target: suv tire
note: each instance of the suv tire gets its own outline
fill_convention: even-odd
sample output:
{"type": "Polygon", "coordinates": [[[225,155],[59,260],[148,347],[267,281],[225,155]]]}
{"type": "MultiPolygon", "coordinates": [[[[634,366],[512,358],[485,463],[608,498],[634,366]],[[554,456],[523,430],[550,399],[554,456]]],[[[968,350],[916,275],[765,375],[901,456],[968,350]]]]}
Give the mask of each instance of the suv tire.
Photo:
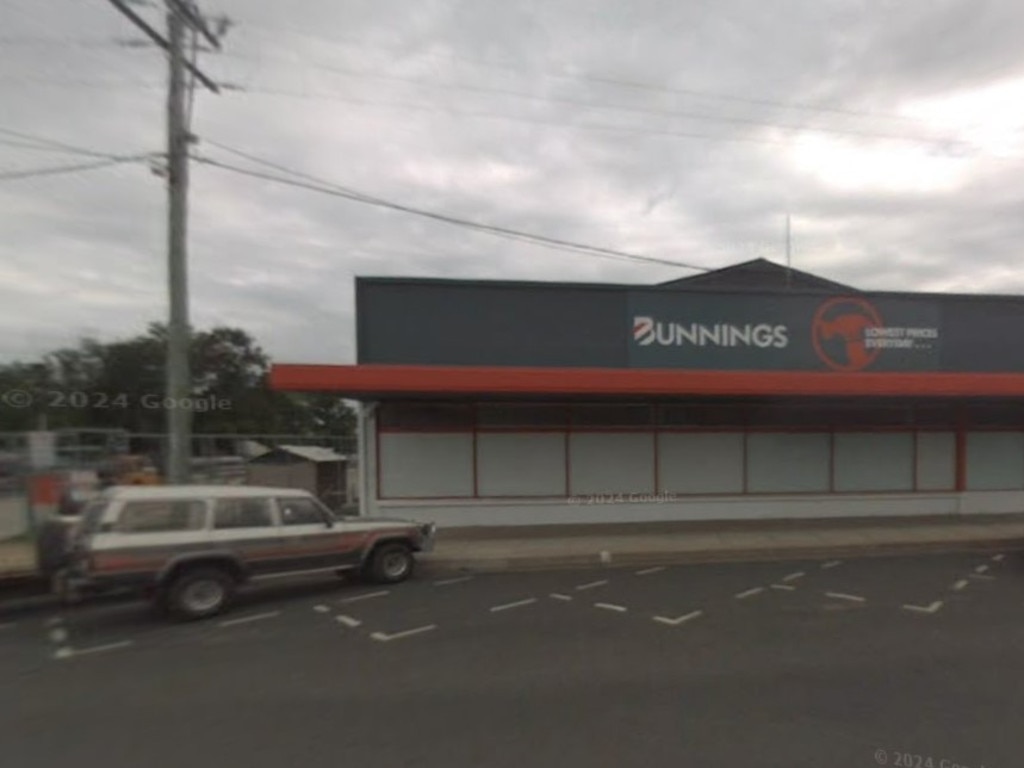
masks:
{"type": "Polygon", "coordinates": [[[370,580],[377,583],[388,584],[400,582],[409,578],[413,573],[415,561],[411,548],[407,544],[399,542],[381,544],[372,553],[366,571],[370,580]]]}
{"type": "Polygon", "coordinates": [[[235,580],[225,568],[213,566],[187,568],[174,579],[162,596],[163,606],[168,613],[180,620],[190,621],[214,616],[224,611],[230,603],[235,591],[235,580]]]}

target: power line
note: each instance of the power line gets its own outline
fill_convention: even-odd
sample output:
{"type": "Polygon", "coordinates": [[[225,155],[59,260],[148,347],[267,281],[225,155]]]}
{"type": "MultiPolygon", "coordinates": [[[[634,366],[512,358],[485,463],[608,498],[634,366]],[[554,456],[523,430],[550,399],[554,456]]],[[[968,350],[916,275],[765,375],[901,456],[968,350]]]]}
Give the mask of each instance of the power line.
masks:
{"type": "Polygon", "coordinates": [[[0,181],[7,181],[64,174],[87,171],[130,162],[137,162],[153,157],[148,155],[128,156],[97,161],[90,163],[30,169],[29,170],[0,173],[0,181]]]}
{"type": "MultiPolygon", "coordinates": [[[[543,78],[576,82],[589,82],[600,85],[665,93],[710,100],[776,108],[803,112],[832,114],[865,119],[878,119],[901,122],[917,122],[912,118],[902,115],[861,110],[830,105],[817,105],[728,94],[700,89],[658,84],[583,73],[572,73],[530,70],[530,73],[543,78]]],[[[348,38],[329,37],[289,27],[271,29],[260,24],[249,23],[248,26],[278,34],[282,32],[343,47],[347,46],[389,53],[393,59],[404,53],[384,45],[348,38]]],[[[416,55],[460,61],[480,67],[500,70],[520,75],[524,74],[524,64],[514,62],[493,62],[450,52],[428,51],[418,51],[416,55]]]]}
{"type": "MultiPolygon", "coordinates": [[[[315,62],[314,68],[348,77],[361,78],[401,83],[430,88],[499,95],[522,99],[568,105],[591,109],[678,118],[703,122],[719,123],[843,135],[869,139],[897,140],[941,146],[957,145],[963,142],[931,137],[824,126],[775,122],[767,120],[637,106],[606,104],[566,97],[544,96],[510,89],[463,83],[444,83],[384,73],[349,69],[315,62]]],[[[243,55],[231,54],[246,59],[253,59],[243,55]]]]}
{"type": "MultiPolygon", "coordinates": [[[[525,232],[510,228],[487,224],[410,206],[366,194],[353,189],[322,180],[304,181],[238,167],[205,157],[195,157],[195,161],[251,177],[330,195],[357,202],[401,212],[510,239],[599,257],[685,268],[697,271],[708,271],[706,267],[678,261],[632,253],[525,232]]],[[[278,168],[284,168],[246,153],[217,144],[220,148],[259,163],[278,168]]],[[[315,178],[303,173],[287,170],[291,174],[307,179],[315,178]]]]}
{"type": "Polygon", "coordinates": [[[124,155],[93,150],[53,139],[8,128],[0,127],[0,134],[10,136],[28,142],[32,142],[39,146],[33,146],[27,143],[21,146],[25,148],[44,150],[58,151],[100,158],[112,159],[124,157],[124,155]]]}

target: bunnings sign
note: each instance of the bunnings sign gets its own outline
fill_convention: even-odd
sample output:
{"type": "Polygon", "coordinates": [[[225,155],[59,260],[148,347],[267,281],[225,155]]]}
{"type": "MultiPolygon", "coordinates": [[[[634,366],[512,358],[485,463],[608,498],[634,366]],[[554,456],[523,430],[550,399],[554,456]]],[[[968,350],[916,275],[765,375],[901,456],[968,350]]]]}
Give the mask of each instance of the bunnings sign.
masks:
{"type": "Polygon", "coordinates": [[[939,369],[941,337],[938,306],[934,302],[906,299],[867,299],[857,295],[826,297],[705,294],[632,291],[627,298],[629,367],[650,368],[674,367],[713,370],[747,370],[926,371],[939,369]]]}

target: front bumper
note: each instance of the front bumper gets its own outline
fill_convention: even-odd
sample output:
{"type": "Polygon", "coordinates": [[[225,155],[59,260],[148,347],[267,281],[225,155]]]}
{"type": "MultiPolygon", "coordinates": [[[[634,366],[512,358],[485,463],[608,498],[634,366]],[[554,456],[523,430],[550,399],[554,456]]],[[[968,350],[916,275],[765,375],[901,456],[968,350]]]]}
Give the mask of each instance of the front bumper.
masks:
{"type": "Polygon", "coordinates": [[[437,526],[433,523],[420,525],[420,551],[427,553],[433,551],[435,542],[437,526]]]}

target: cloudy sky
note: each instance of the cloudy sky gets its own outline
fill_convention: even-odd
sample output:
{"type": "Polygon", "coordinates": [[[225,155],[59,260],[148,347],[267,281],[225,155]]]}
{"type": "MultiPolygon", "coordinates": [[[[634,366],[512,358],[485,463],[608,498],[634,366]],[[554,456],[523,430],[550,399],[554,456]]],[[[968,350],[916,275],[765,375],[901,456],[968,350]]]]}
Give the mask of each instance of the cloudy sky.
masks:
{"type": "MultiPolygon", "coordinates": [[[[531,233],[713,268],[757,257],[785,260],[785,215],[792,215],[794,266],[867,289],[1024,292],[1019,244],[1024,238],[1024,69],[1019,42],[1024,4],[992,0],[715,0],[418,0],[202,0],[205,12],[232,20],[222,53],[200,53],[200,66],[225,88],[220,96],[197,91],[193,119],[200,157],[284,177],[223,147],[394,202],[531,233]]],[[[36,178],[2,178],[12,172],[92,161],[25,137],[121,156],[162,151],[165,59],[105,0],[0,0],[0,360],[25,359],[87,335],[110,339],[131,335],[166,315],[164,182],[144,162],[36,178]]],[[[590,256],[514,241],[194,163],[190,244],[191,311],[195,325],[231,324],[247,328],[278,362],[352,362],[354,275],[397,275],[648,283],[693,274],[684,268],[590,256]]],[[[162,30],[164,21],[155,3],[138,11],[162,30]]]]}

